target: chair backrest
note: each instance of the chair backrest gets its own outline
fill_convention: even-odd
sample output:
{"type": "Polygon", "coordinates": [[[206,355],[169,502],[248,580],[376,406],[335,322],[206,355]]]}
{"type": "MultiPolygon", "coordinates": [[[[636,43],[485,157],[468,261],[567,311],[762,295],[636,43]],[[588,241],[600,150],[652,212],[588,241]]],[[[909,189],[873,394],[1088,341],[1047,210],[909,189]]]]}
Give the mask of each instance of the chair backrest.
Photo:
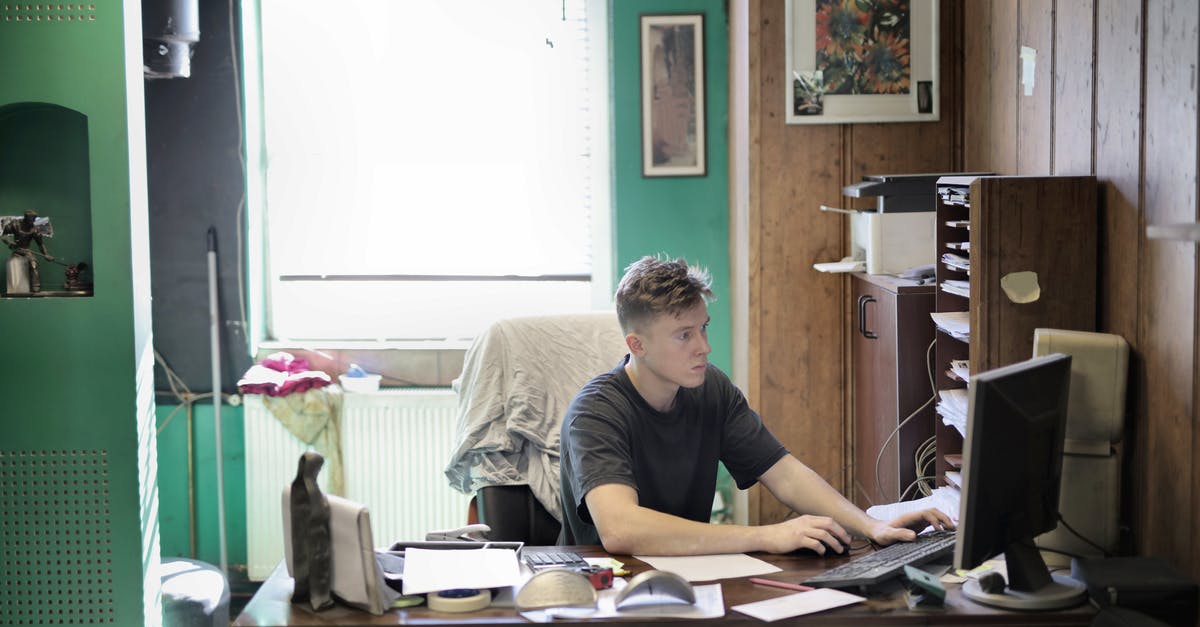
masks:
{"type": "Polygon", "coordinates": [[[479,521],[491,527],[487,538],[496,541],[519,541],[531,546],[551,546],[556,544],[561,528],[561,523],[551,515],[534,496],[528,485],[495,485],[481,487],[476,493],[479,521]]]}
{"type": "Polygon", "coordinates": [[[491,539],[539,545],[554,545],[562,515],[559,494],[559,433],[563,416],[578,390],[590,379],[617,366],[627,349],[614,311],[501,319],[476,338],[465,357],[463,371],[453,385],[459,396],[457,444],[445,472],[452,486],[465,493],[475,492],[480,521],[492,527],[491,539]],[[488,491],[492,486],[513,489],[488,491]]]}

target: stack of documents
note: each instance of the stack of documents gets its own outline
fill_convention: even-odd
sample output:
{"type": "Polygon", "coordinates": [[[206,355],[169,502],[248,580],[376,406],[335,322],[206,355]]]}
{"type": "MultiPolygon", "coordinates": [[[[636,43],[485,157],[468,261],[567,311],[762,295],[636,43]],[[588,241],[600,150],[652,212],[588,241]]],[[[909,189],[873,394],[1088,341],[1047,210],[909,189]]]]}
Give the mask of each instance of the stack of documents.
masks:
{"type": "Polygon", "coordinates": [[[970,294],[969,281],[957,280],[947,280],[941,282],[941,289],[949,293],[969,298],[970,294]]]}
{"type": "Polygon", "coordinates": [[[969,274],[970,268],[970,259],[958,254],[948,252],[943,254],[941,258],[943,263],[949,268],[965,272],[969,274]]]}
{"type": "Polygon", "coordinates": [[[961,493],[957,487],[949,486],[942,486],[934,489],[931,495],[918,499],[887,504],[876,505],[868,508],[866,512],[869,516],[881,520],[892,520],[908,513],[930,508],[936,508],[947,514],[956,524],[959,518],[961,493]]]}
{"type": "Polygon", "coordinates": [[[970,241],[964,241],[962,242],[946,242],[945,245],[948,249],[970,252],[970,241]]]}
{"type": "Polygon", "coordinates": [[[965,439],[966,433],[968,398],[968,393],[966,389],[952,389],[950,390],[939,390],[939,401],[936,407],[936,411],[942,418],[944,424],[954,427],[965,439]]]}
{"type": "Polygon", "coordinates": [[[950,365],[950,372],[952,375],[965,383],[969,382],[970,376],[969,362],[966,360],[951,360],[950,365]]]}
{"type": "Polygon", "coordinates": [[[960,312],[931,312],[930,315],[937,328],[957,339],[965,341],[969,340],[969,312],[964,311],[960,312]]]}
{"type": "Polygon", "coordinates": [[[969,186],[938,186],[937,191],[941,198],[943,203],[947,205],[964,206],[969,206],[969,186]]]}

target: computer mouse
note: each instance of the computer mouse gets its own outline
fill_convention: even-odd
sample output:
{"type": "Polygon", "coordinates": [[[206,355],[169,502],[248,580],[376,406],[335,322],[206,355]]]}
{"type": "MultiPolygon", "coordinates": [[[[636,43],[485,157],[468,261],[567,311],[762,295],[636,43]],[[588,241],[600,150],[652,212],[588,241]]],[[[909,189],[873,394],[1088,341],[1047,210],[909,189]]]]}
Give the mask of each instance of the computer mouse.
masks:
{"type": "Polygon", "coordinates": [[[649,570],[634,576],[615,598],[616,609],[666,604],[679,604],[690,605],[695,603],[695,596],[693,588],[687,580],[675,573],[661,570],[649,570]]]}
{"type": "Polygon", "coordinates": [[[825,542],[821,542],[825,547],[825,553],[821,554],[813,548],[801,547],[790,552],[790,555],[797,556],[822,557],[843,556],[848,555],[850,547],[842,543],[835,538],[835,544],[831,545],[825,542]]]}

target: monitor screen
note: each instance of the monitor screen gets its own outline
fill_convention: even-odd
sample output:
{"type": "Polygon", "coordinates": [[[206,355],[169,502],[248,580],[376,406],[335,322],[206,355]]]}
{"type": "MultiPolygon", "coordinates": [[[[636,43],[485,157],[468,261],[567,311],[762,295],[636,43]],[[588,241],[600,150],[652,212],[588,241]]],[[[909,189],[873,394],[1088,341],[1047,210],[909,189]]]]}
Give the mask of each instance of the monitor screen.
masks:
{"type": "Polygon", "coordinates": [[[1007,588],[986,593],[975,580],[964,584],[963,595],[989,605],[1035,609],[1070,606],[1083,600],[1083,588],[1067,577],[1051,575],[1033,541],[1036,536],[1056,528],[1070,380],[1071,356],[1056,353],[970,376],[967,431],[964,444],[961,505],[954,566],[961,569],[972,569],[1003,552],[1008,572],[1007,588]]]}

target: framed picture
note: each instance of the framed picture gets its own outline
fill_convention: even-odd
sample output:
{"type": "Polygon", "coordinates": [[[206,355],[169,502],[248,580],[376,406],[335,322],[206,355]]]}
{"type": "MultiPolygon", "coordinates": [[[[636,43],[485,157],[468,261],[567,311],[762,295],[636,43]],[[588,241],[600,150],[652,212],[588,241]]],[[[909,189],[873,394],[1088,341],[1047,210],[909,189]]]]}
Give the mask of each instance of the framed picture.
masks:
{"type": "Polygon", "coordinates": [[[787,124],[807,124],[935,121],[939,119],[938,48],[937,0],[786,0],[786,67],[789,80],[785,81],[787,124]]]}
{"type": "Polygon", "coordinates": [[[643,176],[704,176],[706,172],[704,60],[703,47],[704,29],[703,14],[640,15],[640,57],[641,75],[643,176]]]}

